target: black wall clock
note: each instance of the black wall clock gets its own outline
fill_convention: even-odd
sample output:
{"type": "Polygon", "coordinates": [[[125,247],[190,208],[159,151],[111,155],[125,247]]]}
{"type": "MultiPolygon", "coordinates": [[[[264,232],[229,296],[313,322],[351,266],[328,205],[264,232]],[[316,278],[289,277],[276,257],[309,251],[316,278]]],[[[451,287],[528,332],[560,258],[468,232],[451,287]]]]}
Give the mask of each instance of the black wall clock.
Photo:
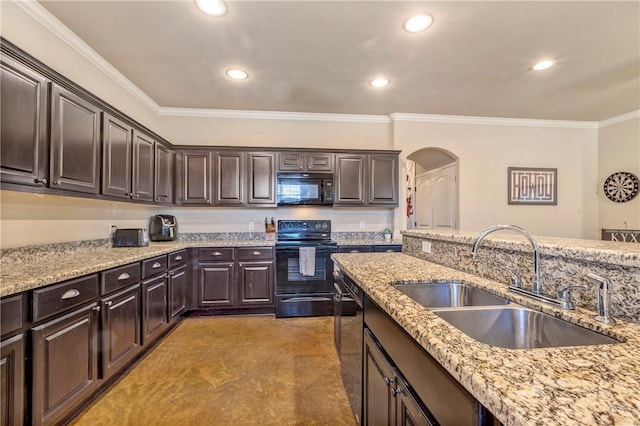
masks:
{"type": "Polygon", "coordinates": [[[638,194],[639,186],[639,181],[638,177],[631,173],[627,172],[617,172],[610,175],[604,182],[604,193],[609,199],[615,202],[621,203],[630,201],[638,194]]]}

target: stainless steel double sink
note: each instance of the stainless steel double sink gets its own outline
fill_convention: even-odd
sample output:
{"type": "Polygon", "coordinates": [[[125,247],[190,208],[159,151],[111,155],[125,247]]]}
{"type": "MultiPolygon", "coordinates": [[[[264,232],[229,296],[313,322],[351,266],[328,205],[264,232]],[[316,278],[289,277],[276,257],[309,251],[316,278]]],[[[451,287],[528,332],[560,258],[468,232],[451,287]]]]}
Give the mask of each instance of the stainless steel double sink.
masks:
{"type": "Polygon", "coordinates": [[[454,282],[426,282],[409,284],[399,283],[392,286],[422,305],[433,311],[437,315],[470,337],[482,343],[503,348],[522,349],[609,344],[621,343],[615,339],[541,312],[518,305],[502,297],[467,284],[454,282]]]}

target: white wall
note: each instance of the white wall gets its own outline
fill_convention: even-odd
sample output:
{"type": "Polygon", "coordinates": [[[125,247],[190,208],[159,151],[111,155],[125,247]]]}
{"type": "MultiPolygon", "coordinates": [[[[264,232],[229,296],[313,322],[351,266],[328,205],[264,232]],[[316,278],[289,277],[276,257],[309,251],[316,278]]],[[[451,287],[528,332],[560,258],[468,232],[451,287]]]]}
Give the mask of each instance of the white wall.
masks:
{"type": "MultiPolygon", "coordinates": [[[[545,127],[526,125],[443,123],[424,121],[395,120],[394,125],[394,147],[401,150],[403,158],[418,150],[429,147],[443,148],[459,157],[460,230],[477,231],[498,223],[508,223],[521,226],[538,235],[584,238],[597,238],[598,225],[596,188],[597,176],[597,129],[585,127],[553,127],[553,122],[545,127]],[[509,166],[558,168],[558,206],[515,206],[507,204],[507,170],[509,166]]],[[[401,222],[407,223],[403,214],[401,222]]]]}
{"type": "Polygon", "coordinates": [[[606,178],[614,172],[623,171],[630,172],[640,177],[640,116],[636,116],[627,120],[615,122],[609,125],[605,125],[599,129],[598,140],[598,185],[597,189],[598,197],[598,207],[600,219],[600,228],[626,229],[640,229],[640,196],[626,203],[616,203],[607,199],[603,192],[603,185],[606,178]]]}

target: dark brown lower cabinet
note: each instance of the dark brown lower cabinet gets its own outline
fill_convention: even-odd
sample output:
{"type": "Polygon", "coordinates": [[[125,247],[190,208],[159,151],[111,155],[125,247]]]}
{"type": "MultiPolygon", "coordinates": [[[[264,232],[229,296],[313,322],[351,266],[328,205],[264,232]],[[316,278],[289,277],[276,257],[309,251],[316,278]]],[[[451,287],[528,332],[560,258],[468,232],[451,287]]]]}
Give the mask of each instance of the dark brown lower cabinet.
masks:
{"type": "Polygon", "coordinates": [[[103,299],[101,336],[102,352],[102,378],[108,378],[125,366],[141,351],[140,316],[140,285],[136,284],[118,293],[103,299]]]}
{"type": "Polygon", "coordinates": [[[239,275],[238,279],[239,295],[238,305],[245,306],[272,304],[274,303],[274,266],[273,261],[261,263],[239,263],[239,275]]]}
{"type": "Polygon", "coordinates": [[[0,393],[1,397],[0,414],[2,426],[21,426],[24,422],[24,385],[25,361],[24,334],[19,334],[0,343],[1,352],[0,365],[0,393]]]}
{"type": "Polygon", "coordinates": [[[142,282],[142,342],[144,346],[162,334],[168,328],[168,319],[167,315],[168,311],[167,294],[168,283],[169,281],[167,273],[163,274],[142,282]]]}
{"type": "Polygon", "coordinates": [[[430,419],[430,415],[421,406],[411,392],[406,382],[384,354],[368,329],[364,329],[364,340],[363,393],[364,425],[374,425],[431,426],[435,424],[430,419]]]}
{"type": "Polygon", "coordinates": [[[235,303],[234,291],[235,273],[235,266],[233,262],[225,262],[227,263],[204,264],[200,264],[199,269],[198,294],[198,307],[203,308],[232,307],[235,303]]]}
{"type": "Polygon", "coordinates": [[[32,421],[33,425],[45,425],[58,423],[74,409],[98,387],[98,314],[99,308],[95,302],[82,308],[33,328],[32,333],[32,348],[33,352],[32,421]]]}
{"type": "Polygon", "coordinates": [[[179,319],[179,318],[186,310],[187,281],[187,277],[186,273],[187,269],[186,265],[173,269],[169,273],[169,285],[168,289],[169,299],[169,322],[173,323],[179,319]]]}

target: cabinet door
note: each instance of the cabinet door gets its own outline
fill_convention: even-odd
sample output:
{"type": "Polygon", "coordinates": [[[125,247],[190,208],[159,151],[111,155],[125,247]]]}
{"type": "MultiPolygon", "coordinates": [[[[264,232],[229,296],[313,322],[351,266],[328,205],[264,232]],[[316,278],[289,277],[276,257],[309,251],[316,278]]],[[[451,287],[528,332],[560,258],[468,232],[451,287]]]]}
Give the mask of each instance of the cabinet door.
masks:
{"type": "Polygon", "coordinates": [[[373,154],[369,156],[369,179],[368,183],[369,191],[369,197],[368,201],[370,205],[398,206],[398,159],[397,155],[377,154],[373,154]]]}
{"type": "Polygon", "coordinates": [[[140,324],[141,320],[140,309],[140,285],[136,284],[123,291],[108,298],[104,299],[101,312],[102,326],[101,334],[102,342],[102,377],[107,378],[126,365],[141,349],[140,324]]]}
{"type": "Polygon", "coordinates": [[[100,108],[64,88],[54,85],[52,99],[51,152],[51,178],[50,187],[55,188],[97,194],[100,188],[99,184],[100,168],[100,108]]]}
{"type": "Polygon", "coordinates": [[[0,97],[2,104],[0,111],[0,173],[2,182],[6,182],[30,185],[46,186],[48,174],[47,137],[47,79],[7,56],[3,55],[0,65],[0,97]]]}
{"type": "Polygon", "coordinates": [[[186,311],[186,294],[187,284],[186,265],[172,270],[169,274],[169,318],[170,322],[177,320],[182,313],[186,311]]]}
{"type": "Polygon", "coordinates": [[[24,335],[20,334],[4,341],[0,345],[1,350],[0,367],[0,393],[1,403],[0,410],[1,426],[21,426],[24,422],[24,393],[25,389],[24,376],[25,372],[24,339],[24,335]]]}
{"type": "Polygon", "coordinates": [[[244,306],[256,306],[273,305],[274,301],[274,266],[273,262],[263,263],[241,263],[239,265],[238,285],[239,289],[239,305],[244,306]]]}
{"type": "Polygon", "coordinates": [[[155,163],[154,153],[155,147],[155,141],[150,137],[134,129],[133,136],[133,198],[139,200],[152,201],[154,197],[155,163]]]}
{"type": "Polygon", "coordinates": [[[278,171],[303,171],[305,166],[304,163],[304,154],[300,152],[282,152],[278,154],[278,171]]]}
{"type": "Polygon", "coordinates": [[[125,198],[131,198],[132,142],[132,127],[120,120],[105,113],[103,116],[103,144],[102,167],[102,194],[115,196],[125,198]]]}
{"type": "Polygon", "coordinates": [[[213,205],[211,191],[212,186],[211,177],[211,152],[183,152],[179,163],[180,169],[180,195],[177,201],[183,204],[202,205],[213,205]]]}
{"type": "Polygon", "coordinates": [[[142,283],[142,344],[145,345],[160,335],[165,330],[168,325],[167,312],[167,299],[168,277],[166,273],[146,281],[142,283]]]}
{"type": "Polygon", "coordinates": [[[234,152],[217,152],[215,156],[216,181],[215,202],[216,205],[243,205],[245,202],[244,189],[244,153],[234,152]]]}
{"type": "Polygon", "coordinates": [[[401,426],[432,426],[436,424],[435,420],[428,413],[426,409],[423,409],[414,397],[407,384],[402,378],[398,377],[395,394],[396,394],[396,425],[401,426]]]}
{"type": "Polygon", "coordinates": [[[80,403],[90,396],[97,387],[98,381],[98,351],[97,344],[98,322],[97,314],[99,308],[94,303],[88,306],[34,328],[32,329],[33,371],[32,404],[32,421],[33,425],[48,424],[56,424],[79,406],[80,403]]]}
{"type": "Polygon", "coordinates": [[[378,346],[372,338],[368,330],[365,330],[364,336],[363,391],[363,424],[368,425],[390,425],[395,423],[396,416],[395,407],[396,402],[393,393],[393,386],[396,380],[396,376],[395,372],[378,346]]]}
{"type": "Polygon", "coordinates": [[[267,205],[276,206],[276,182],[275,157],[275,153],[249,153],[248,156],[248,204],[267,205]]]}
{"type": "Polygon", "coordinates": [[[216,307],[230,307],[234,306],[235,300],[234,293],[235,271],[233,263],[218,263],[214,264],[200,264],[199,271],[198,306],[203,308],[216,307]]]}
{"type": "Polygon", "coordinates": [[[335,204],[350,205],[364,205],[365,201],[365,161],[366,157],[363,155],[348,155],[340,154],[336,156],[336,185],[335,204]]]}
{"type": "Polygon", "coordinates": [[[167,147],[157,142],[155,143],[155,176],[154,199],[155,203],[172,203],[173,199],[174,163],[174,156],[172,151],[167,147]]]}
{"type": "Polygon", "coordinates": [[[333,154],[323,153],[306,153],[306,170],[310,171],[327,172],[333,172],[333,154]]]}

